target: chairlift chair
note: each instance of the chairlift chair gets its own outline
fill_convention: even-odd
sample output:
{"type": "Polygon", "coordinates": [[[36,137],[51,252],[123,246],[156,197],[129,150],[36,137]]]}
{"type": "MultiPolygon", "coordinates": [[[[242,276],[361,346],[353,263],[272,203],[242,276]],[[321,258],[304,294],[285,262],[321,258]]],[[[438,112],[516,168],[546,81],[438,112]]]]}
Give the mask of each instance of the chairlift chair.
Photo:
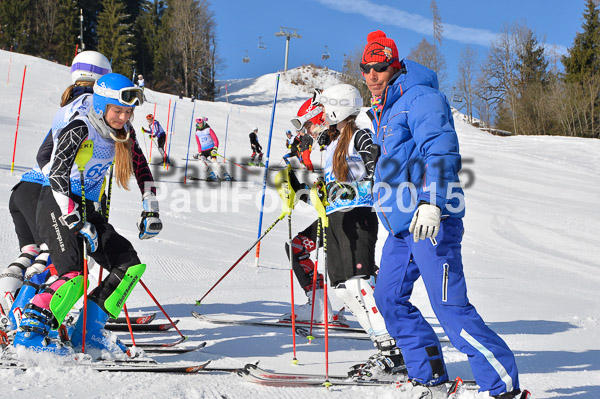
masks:
{"type": "Polygon", "coordinates": [[[262,43],[262,38],[263,37],[259,36],[258,48],[261,49],[266,50],[267,48],[263,41],[262,43]]]}
{"type": "Polygon", "coordinates": [[[244,64],[245,63],[249,63],[250,61],[250,59],[248,55],[247,50],[246,51],[246,52],[242,60],[244,64]]]}
{"type": "Polygon", "coordinates": [[[453,87],[452,101],[455,103],[461,103],[462,101],[462,96],[458,93],[456,93],[456,87],[453,87]]]}
{"type": "Polygon", "coordinates": [[[330,55],[327,49],[327,45],[325,45],[325,48],[322,54],[322,60],[326,60],[330,58],[330,55]]]}

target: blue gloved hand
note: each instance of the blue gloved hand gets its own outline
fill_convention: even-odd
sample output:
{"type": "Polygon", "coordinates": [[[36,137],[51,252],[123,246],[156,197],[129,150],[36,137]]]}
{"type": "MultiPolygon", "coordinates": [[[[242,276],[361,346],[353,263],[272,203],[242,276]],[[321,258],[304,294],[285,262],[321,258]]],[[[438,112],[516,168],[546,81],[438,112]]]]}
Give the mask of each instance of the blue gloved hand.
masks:
{"type": "Polygon", "coordinates": [[[149,192],[146,192],[143,197],[143,210],[140,219],[137,224],[139,232],[139,239],[148,239],[157,235],[162,229],[162,223],[159,218],[159,208],[158,201],[153,193],[149,192]]]}
{"type": "Polygon", "coordinates": [[[96,229],[94,225],[88,222],[84,222],[82,228],[78,232],[86,241],[87,250],[90,252],[95,252],[98,247],[98,235],[96,229]]]}

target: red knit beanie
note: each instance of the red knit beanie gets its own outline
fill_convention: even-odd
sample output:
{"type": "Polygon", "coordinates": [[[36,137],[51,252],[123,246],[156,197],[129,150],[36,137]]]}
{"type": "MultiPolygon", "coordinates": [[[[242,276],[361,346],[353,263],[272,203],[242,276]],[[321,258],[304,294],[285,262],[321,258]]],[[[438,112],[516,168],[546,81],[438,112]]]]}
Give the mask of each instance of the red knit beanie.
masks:
{"type": "Polygon", "coordinates": [[[386,37],[386,34],[381,29],[368,34],[367,41],[362,57],[362,63],[365,64],[373,62],[391,62],[391,66],[397,68],[401,68],[401,66],[398,55],[398,51],[394,41],[391,39],[386,37]]]}

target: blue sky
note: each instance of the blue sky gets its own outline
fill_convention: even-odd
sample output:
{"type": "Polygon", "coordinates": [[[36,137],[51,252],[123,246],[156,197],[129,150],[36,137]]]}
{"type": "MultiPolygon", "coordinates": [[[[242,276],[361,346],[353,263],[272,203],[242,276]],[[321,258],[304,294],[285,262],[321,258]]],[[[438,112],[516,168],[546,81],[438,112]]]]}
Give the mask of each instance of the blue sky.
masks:
{"type": "MultiPolygon", "coordinates": [[[[344,54],[353,52],[356,47],[365,45],[368,32],[379,29],[395,40],[401,59],[424,38],[432,43],[430,0],[279,0],[212,0],[211,8],[215,12],[217,27],[218,52],[224,63],[217,74],[218,79],[248,78],[283,70],[285,54],[285,37],[275,37],[281,26],[295,28],[302,39],[291,38],[288,69],[310,63],[341,71],[344,54]],[[326,46],[331,57],[325,61],[320,58],[326,46]],[[266,46],[266,50],[258,49],[259,35],[266,46]],[[250,61],[247,65],[241,61],[247,51],[250,61]]],[[[539,41],[557,45],[563,52],[572,45],[576,33],[580,31],[585,4],[585,0],[508,0],[498,1],[476,0],[436,0],[442,21],[445,26],[442,50],[447,62],[449,83],[455,80],[460,51],[467,43],[476,50],[481,61],[489,49],[488,42],[508,23],[524,23],[536,33],[539,41]]]]}

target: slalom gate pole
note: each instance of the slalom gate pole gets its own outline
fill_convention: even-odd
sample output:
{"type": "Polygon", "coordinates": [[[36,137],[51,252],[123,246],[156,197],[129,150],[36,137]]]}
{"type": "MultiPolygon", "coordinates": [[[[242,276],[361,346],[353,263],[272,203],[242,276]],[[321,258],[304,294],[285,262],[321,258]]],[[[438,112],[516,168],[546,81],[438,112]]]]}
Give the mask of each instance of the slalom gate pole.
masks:
{"type": "MultiPolygon", "coordinates": [[[[170,119],[171,113],[170,115],[171,103],[171,99],[169,99],[168,112],[167,128],[165,140],[165,148],[167,143],[166,141],[169,140],[170,143],[169,136],[169,125],[170,119]]],[[[168,155],[165,151],[164,156],[163,165],[163,169],[168,167],[167,158],[168,160],[168,155]]]]}
{"type": "Polygon", "coordinates": [[[154,105],[153,117],[153,121],[152,121],[150,138],[151,140],[150,147],[149,162],[151,163],[152,154],[153,142],[152,138],[154,131],[155,122],[156,108],[156,102],[154,105]]]}
{"type": "Polygon", "coordinates": [[[153,295],[148,288],[140,278],[139,282],[162,312],[169,321],[171,324],[180,335],[182,337],[187,340],[187,337],[183,335],[176,325],[153,295]]]}
{"type": "MultiPolygon", "coordinates": [[[[171,120],[171,139],[169,140],[168,147],[168,151],[167,158],[170,159],[170,152],[171,144],[173,137],[172,137],[174,134],[174,126],[176,111],[176,109],[177,99],[174,104],[172,117],[171,120]]],[[[167,164],[167,171],[169,168],[169,164],[167,164]]]]}
{"type": "Polygon", "coordinates": [[[188,140],[185,169],[184,178],[184,182],[182,183],[186,184],[187,178],[187,174],[189,158],[189,150],[190,146],[191,136],[194,120],[194,114],[196,102],[194,101],[192,113],[191,118],[189,135],[188,140]]]}
{"type": "Polygon", "coordinates": [[[25,64],[24,68],[22,84],[20,95],[19,103],[17,120],[15,136],[14,143],[13,153],[11,167],[11,176],[13,175],[14,169],[14,165],[15,157],[18,132],[22,102],[23,92],[26,73],[26,66],[25,64]]]}
{"type": "Polygon", "coordinates": [[[224,163],[226,161],[228,161],[245,170],[254,175],[256,174],[256,173],[250,170],[235,162],[229,159],[224,157],[224,156],[217,153],[217,155],[222,157],[224,159],[224,163]]]}
{"type": "Polygon", "coordinates": [[[200,305],[202,300],[230,273],[252,249],[266,236],[279,221],[283,219],[284,214],[277,219],[275,221],[252,245],[252,246],[247,249],[240,257],[218,280],[200,299],[196,301],[196,305],[200,305]]]}
{"type": "Polygon", "coordinates": [[[130,319],[127,308],[126,303],[125,305],[124,303],[123,308],[125,314],[126,320],[130,334],[132,341],[133,346],[135,347],[136,345],[130,319]]]}
{"type": "MultiPolygon", "coordinates": [[[[318,269],[319,249],[321,233],[321,220],[322,219],[318,218],[317,223],[316,251],[316,259],[313,272],[313,287],[312,292],[311,315],[311,320],[309,334],[307,338],[311,344],[314,337],[312,334],[313,329],[314,317],[315,298],[316,294],[316,288],[318,273],[318,269]]],[[[327,306],[327,303],[324,305],[327,306]]]]}
{"type": "MultiPolygon", "coordinates": [[[[263,186],[262,193],[260,215],[259,217],[258,234],[256,234],[260,237],[262,225],[263,214],[267,181],[268,170],[271,145],[273,129],[274,119],[276,108],[277,99],[279,82],[280,75],[279,72],[276,76],[276,84],[274,97],[273,101],[271,118],[269,136],[266,159],[265,164],[265,168],[263,180],[263,186]]],[[[256,248],[255,263],[255,267],[258,267],[259,260],[260,254],[260,244],[256,248]]]]}
{"type": "Polygon", "coordinates": [[[226,157],[225,159],[227,145],[228,127],[229,117],[229,113],[228,113],[226,121],[226,127],[225,138],[225,142],[223,154],[223,162],[224,164],[227,159],[226,157]]]}

